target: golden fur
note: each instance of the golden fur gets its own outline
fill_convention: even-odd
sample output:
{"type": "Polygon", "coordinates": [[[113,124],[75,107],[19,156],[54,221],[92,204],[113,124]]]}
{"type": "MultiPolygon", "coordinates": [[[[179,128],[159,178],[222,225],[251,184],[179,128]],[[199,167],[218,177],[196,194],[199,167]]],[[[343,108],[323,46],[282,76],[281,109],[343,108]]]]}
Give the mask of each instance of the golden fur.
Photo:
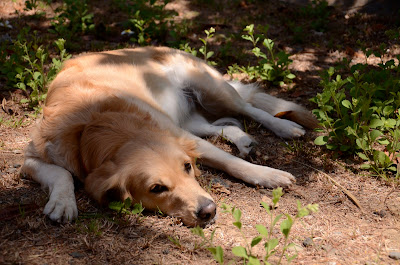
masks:
{"type": "MultiPolygon", "coordinates": [[[[208,224],[214,218],[216,209],[211,197],[200,187],[194,177],[200,174],[195,163],[201,152],[205,163],[223,170],[249,183],[267,186],[288,185],[294,179],[289,173],[251,164],[214,149],[209,144],[187,132],[202,136],[200,123],[205,122],[200,114],[217,119],[227,115],[244,114],[257,119],[283,137],[297,137],[305,133],[299,125],[271,117],[263,118],[264,103],[260,103],[265,96],[255,90],[245,98],[243,87],[238,88],[236,92],[221,76],[216,70],[208,66],[202,61],[185,53],[167,48],[151,48],[147,47],[89,54],[67,61],[49,89],[42,119],[32,135],[32,141],[27,150],[23,171],[50,189],[50,200],[44,211],[54,220],[63,220],[75,218],[77,213],[75,198],[71,192],[71,175],[75,176],[85,184],[85,189],[92,198],[101,203],[129,198],[142,203],[146,209],[159,209],[165,213],[181,218],[189,226],[208,224]],[[255,109],[245,101],[259,105],[259,109],[255,109]],[[191,124],[197,116],[200,121],[191,124]]],[[[230,127],[232,138],[238,137],[237,144],[245,154],[248,150],[251,138],[237,128],[230,127]]],[[[308,113],[296,105],[291,103],[292,108],[284,109],[288,113],[308,113]]],[[[269,106],[264,109],[272,114],[284,115],[279,107],[273,114],[269,106]]],[[[313,125],[312,115],[306,114],[306,121],[313,125]]]]}

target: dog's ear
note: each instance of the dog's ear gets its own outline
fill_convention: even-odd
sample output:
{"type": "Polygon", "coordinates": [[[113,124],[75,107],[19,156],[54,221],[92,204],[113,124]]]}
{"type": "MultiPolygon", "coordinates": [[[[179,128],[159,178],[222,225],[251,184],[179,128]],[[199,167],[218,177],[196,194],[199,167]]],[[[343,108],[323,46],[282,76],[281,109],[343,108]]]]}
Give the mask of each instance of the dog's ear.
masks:
{"type": "Polygon", "coordinates": [[[123,201],[130,196],[130,195],[126,189],[125,178],[121,177],[118,168],[112,161],[108,161],[88,175],[85,181],[85,189],[89,194],[89,195],[101,204],[106,206],[109,202],[116,201],[123,201]]]}
{"type": "Polygon", "coordinates": [[[191,158],[196,178],[198,176],[200,176],[201,172],[197,167],[196,163],[197,157],[198,159],[201,155],[199,151],[197,149],[197,143],[193,140],[182,137],[179,140],[180,145],[182,146],[186,154],[191,158]]]}

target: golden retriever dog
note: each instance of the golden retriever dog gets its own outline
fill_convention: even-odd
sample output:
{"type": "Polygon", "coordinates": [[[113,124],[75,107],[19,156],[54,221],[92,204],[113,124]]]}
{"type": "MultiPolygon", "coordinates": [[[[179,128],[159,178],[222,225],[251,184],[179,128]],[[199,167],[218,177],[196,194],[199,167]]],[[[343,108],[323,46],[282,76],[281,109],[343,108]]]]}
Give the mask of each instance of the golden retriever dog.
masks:
{"type": "Polygon", "coordinates": [[[250,184],[267,187],[288,186],[295,180],[291,174],[280,170],[253,164],[225,152],[199,137],[215,135],[222,135],[236,145],[242,156],[248,155],[255,141],[240,128],[240,123],[231,116],[243,115],[253,119],[283,138],[301,137],[305,132],[303,127],[314,127],[316,122],[309,112],[297,105],[260,92],[255,85],[245,85],[239,82],[228,82],[214,69],[201,60],[182,51],[160,47],[147,47],[86,54],[66,62],[62,70],[51,84],[43,111],[43,116],[32,134],[32,139],[26,151],[22,173],[29,175],[49,191],[49,200],[43,211],[50,219],[61,222],[72,220],[78,216],[74,187],[73,176],[83,182],[86,191],[92,198],[101,203],[130,198],[135,202],[141,202],[146,209],[159,209],[166,214],[180,218],[187,226],[204,226],[215,219],[216,206],[210,195],[201,188],[195,179],[200,173],[196,166],[196,159],[208,166],[225,171],[232,176],[250,184]],[[282,119],[274,115],[287,117],[282,119]]]}

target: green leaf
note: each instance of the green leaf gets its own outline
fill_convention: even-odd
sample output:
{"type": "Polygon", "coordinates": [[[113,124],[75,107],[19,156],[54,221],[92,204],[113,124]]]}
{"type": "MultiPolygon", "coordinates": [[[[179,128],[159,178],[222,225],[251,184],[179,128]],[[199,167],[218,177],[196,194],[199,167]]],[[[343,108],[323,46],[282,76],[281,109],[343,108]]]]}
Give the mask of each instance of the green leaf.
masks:
{"type": "Polygon", "coordinates": [[[279,243],[279,240],[275,238],[270,239],[268,242],[265,243],[265,248],[268,255],[279,243]]]}
{"type": "Polygon", "coordinates": [[[323,145],[327,144],[328,140],[329,140],[328,136],[318,136],[314,141],[315,144],[318,145],[323,145]]]}
{"type": "Polygon", "coordinates": [[[293,219],[288,215],[287,214],[287,219],[283,220],[280,226],[282,234],[283,233],[286,239],[287,238],[288,238],[291,228],[293,224],[293,219]]]}
{"type": "Polygon", "coordinates": [[[334,67],[330,67],[327,71],[327,72],[330,77],[334,74],[335,70],[334,67]]]}
{"type": "Polygon", "coordinates": [[[115,202],[110,202],[108,206],[109,206],[109,209],[120,212],[122,209],[124,205],[123,203],[118,201],[113,201],[115,202]]]}
{"type": "Polygon", "coordinates": [[[133,206],[133,208],[131,212],[131,213],[135,215],[137,214],[141,214],[144,210],[144,209],[141,203],[135,203],[133,206]]]}
{"type": "Polygon", "coordinates": [[[372,128],[376,128],[384,125],[384,121],[380,119],[372,119],[370,123],[370,127],[372,128]]]}
{"type": "Polygon", "coordinates": [[[274,47],[274,43],[273,40],[269,39],[265,39],[263,43],[263,44],[268,50],[272,51],[273,47],[274,47]]]}
{"type": "Polygon", "coordinates": [[[252,37],[248,35],[242,35],[242,37],[241,35],[242,39],[250,41],[252,41],[252,37]]]}
{"type": "Polygon", "coordinates": [[[370,134],[370,138],[373,143],[379,136],[383,135],[383,133],[381,131],[377,130],[373,130],[368,134],[370,134]]]}
{"type": "Polygon", "coordinates": [[[266,203],[262,201],[261,204],[265,210],[266,210],[268,214],[271,214],[270,210],[270,206],[266,203]]]}
{"type": "Polygon", "coordinates": [[[371,165],[366,163],[367,164],[363,164],[359,167],[362,169],[370,169],[371,167],[371,165]]]}
{"type": "Polygon", "coordinates": [[[366,140],[359,138],[357,140],[356,138],[356,143],[359,148],[363,150],[369,150],[368,145],[366,140]]]}
{"type": "Polygon", "coordinates": [[[242,223],[239,221],[235,222],[233,222],[234,227],[235,225],[240,231],[242,227],[242,223]]]}
{"type": "Polygon", "coordinates": [[[36,80],[40,78],[41,77],[41,73],[39,72],[34,72],[33,77],[34,80],[36,80]]]}
{"type": "Polygon", "coordinates": [[[280,214],[276,216],[272,223],[272,226],[276,226],[275,225],[283,216],[284,215],[280,214]]]}
{"type": "Polygon", "coordinates": [[[262,236],[258,236],[254,238],[253,238],[251,243],[251,247],[253,247],[257,245],[262,239],[262,236]]]}
{"type": "Polygon", "coordinates": [[[361,159],[369,161],[368,160],[370,159],[363,153],[357,153],[357,154],[361,159]]]}
{"type": "Polygon", "coordinates": [[[298,255],[299,254],[295,254],[291,256],[286,255],[286,257],[289,263],[295,259],[298,255]]]}
{"type": "Polygon", "coordinates": [[[268,231],[266,227],[262,225],[258,224],[256,225],[255,226],[260,235],[264,236],[266,239],[268,236],[268,231]]]}
{"type": "Polygon", "coordinates": [[[223,250],[221,246],[216,246],[218,247],[213,247],[207,248],[213,255],[215,260],[220,264],[222,264],[224,263],[223,250]]]}
{"type": "Polygon", "coordinates": [[[391,163],[391,161],[389,157],[383,152],[378,150],[374,150],[373,153],[373,157],[375,162],[379,162],[380,165],[384,167],[385,167],[391,163]]]}
{"type": "Polygon", "coordinates": [[[378,139],[377,142],[382,145],[388,145],[390,143],[388,139],[378,139]]]}
{"type": "Polygon", "coordinates": [[[272,192],[272,201],[274,205],[275,206],[278,202],[282,196],[283,194],[283,189],[280,187],[275,189],[272,192]]]}
{"type": "Polygon", "coordinates": [[[232,248],[232,252],[235,256],[240,257],[247,259],[248,259],[248,255],[246,249],[244,247],[240,246],[236,246],[232,248]]]}
{"type": "Polygon", "coordinates": [[[131,198],[128,197],[124,202],[124,207],[126,208],[130,208],[132,204],[132,202],[131,198]]]}
{"type": "Polygon", "coordinates": [[[257,258],[250,256],[247,265],[259,265],[261,264],[259,260],[257,258]]]}
{"type": "Polygon", "coordinates": [[[199,236],[203,238],[205,237],[204,232],[202,228],[198,226],[195,227],[190,229],[191,233],[195,235],[199,236]]]}
{"type": "Polygon", "coordinates": [[[294,79],[296,76],[293,74],[291,73],[285,76],[289,79],[294,79]]]}
{"type": "Polygon", "coordinates": [[[235,208],[233,211],[233,213],[232,213],[234,218],[236,222],[239,222],[241,218],[242,212],[238,209],[235,208]]]}
{"type": "Polygon", "coordinates": [[[299,203],[301,202],[297,200],[297,206],[298,212],[296,216],[301,218],[302,217],[309,215],[309,209],[308,211],[307,207],[302,207],[301,203],[299,203]]]}
{"type": "Polygon", "coordinates": [[[342,103],[342,105],[348,109],[352,109],[352,105],[350,101],[348,100],[343,100],[342,103]]]}

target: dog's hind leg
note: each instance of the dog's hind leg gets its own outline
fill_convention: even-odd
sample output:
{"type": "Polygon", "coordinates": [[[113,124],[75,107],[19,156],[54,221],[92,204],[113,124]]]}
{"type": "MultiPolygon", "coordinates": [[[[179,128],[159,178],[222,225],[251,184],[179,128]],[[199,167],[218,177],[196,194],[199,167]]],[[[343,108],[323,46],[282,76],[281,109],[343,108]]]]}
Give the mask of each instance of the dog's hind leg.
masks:
{"type": "MultiPolygon", "coordinates": [[[[174,73],[175,79],[181,81],[185,88],[195,101],[208,113],[217,117],[224,117],[241,114],[249,117],[259,122],[279,136],[285,138],[294,138],[299,137],[305,134],[302,126],[292,121],[275,117],[261,108],[258,108],[252,105],[253,96],[258,91],[254,90],[250,90],[247,95],[244,89],[238,91],[228,82],[214,69],[210,67],[204,62],[200,63],[193,61],[193,65],[187,64],[183,67],[178,67],[174,73]]],[[[263,103],[258,106],[262,107],[263,103]]]]}
{"type": "Polygon", "coordinates": [[[70,172],[59,166],[47,163],[37,157],[32,141],[29,145],[25,155],[25,161],[20,173],[31,176],[36,181],[40,183],[42,187],[49,190],[49,200],[44,209],[44,214],[48,215],[51,220],[61,222],[65,222],[73,220],[78,216],[78,212],[75,198],[73,178],[70,172]]]}
{"type": "Polygon", "coordinates": [[[221,119],[211,124],[202,116],[195,112],[190,117],[183,125],[182,128],[190,132],[195,135],[200,137],[211,136],[220,136],[232,142],[236,145],[240,152],[239,156],[244,157],[249,154],[253,147],[255,142],[248,134],[242,131],[239,127],[235,126],[225,125],[226,123],[231,124],[231,123],[236,124],[237,120],[225,119],[221,119]]]}
{"type": "Polygon", "coordinates": [[[244,84],[238,81],[229,81],[228,83],[234,88],[245,101],[249,103],[256,108],[263,110],[267,112],[273,116],[287,119],[295,122],[307,128],[312,129],[318,127],[318,121],[312,114],[312,113],[296,103],[277,98],[268,94],[261,92],[255,84],[244,84]]]}
{"type": "Polygon", "coordinates": [[[275,117],[266,111],[262,109],[254,107],[251,103],[246,102],[232,86],[221,77],[213,78],[210,75],[203,78],[204,83],[201,83],[200,78],[198,77],[192,79],[192,86],[196,91],[197,100],[199,103],[206,111],[219,117],[242,114],[251,118],[264,125],[263,126],[272,131],[277,135],[283,138],[296,138],[305,134],[305,131],[302,126],[292,121],[275,117]]]}

